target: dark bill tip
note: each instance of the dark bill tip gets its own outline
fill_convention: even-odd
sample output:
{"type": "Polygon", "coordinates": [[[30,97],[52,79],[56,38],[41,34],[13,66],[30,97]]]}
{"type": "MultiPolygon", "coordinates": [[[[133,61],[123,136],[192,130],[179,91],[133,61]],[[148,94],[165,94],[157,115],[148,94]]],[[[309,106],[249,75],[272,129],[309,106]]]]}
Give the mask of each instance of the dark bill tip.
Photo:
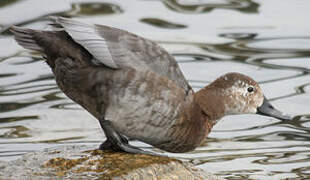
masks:
{"type": "Polygon", "coordinates": [[[263,103],[260,107],[257,108],[257,114],[260,114],[261,115],[273,117],[281,120],[292,120],[292,117],[291,117],[287,115],[283,115],[283,113],[273,107],[270,103],[265,97],[263,103]]]}

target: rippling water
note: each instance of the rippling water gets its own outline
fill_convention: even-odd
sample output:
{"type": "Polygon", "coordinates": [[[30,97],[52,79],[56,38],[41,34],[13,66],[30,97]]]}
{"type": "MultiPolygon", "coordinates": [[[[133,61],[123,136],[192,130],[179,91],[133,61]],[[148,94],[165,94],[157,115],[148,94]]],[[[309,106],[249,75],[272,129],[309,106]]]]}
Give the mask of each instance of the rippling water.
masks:
{"type": "MultiPolygon", "coordinates": [[[[43,5],[41,0],[1,0],[0,5],[0,67],[0,160],[13,160],[25,153],[62,144],[82,143],[87,144],[100,143],[104,136],[96,120],[61,93],[56,84],[49,68],[42,60],[41,55],[33,52],[26,51],[16,44],[7,29],[11,24],[43,29],[48,27],[47,15],[61,15],[96,23],[108,25],[128,30],[158,42],[174,55],[192,86],[197,90],[224,73],[234,71],[248,74],[260,83],[266,95],[278,109],[294,116],[293,121],[281,121],[271,118],[254,115],[227,116],[217,124],[203,145],[192,152],[184,154],[168,154],[192,162],[197,166],[227,179],[305,179],[310,178],[310,36],[310,26],[308,22],[310,2],[306,0],[293,1],[285,0],[266,0],[262,1],[242,0],[155,0],[107,1],[91,0],[61,1],[45,0],[43,5]]],[[[152,148],[140,142],[133,143],[143,147],[152,148]]]]}

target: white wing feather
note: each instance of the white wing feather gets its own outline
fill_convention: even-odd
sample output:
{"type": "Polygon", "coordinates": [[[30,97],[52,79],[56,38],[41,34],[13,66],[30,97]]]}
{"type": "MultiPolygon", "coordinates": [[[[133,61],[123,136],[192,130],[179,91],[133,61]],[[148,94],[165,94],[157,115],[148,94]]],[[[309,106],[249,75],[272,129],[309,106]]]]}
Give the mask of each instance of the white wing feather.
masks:
{"type": "Polygon", "coordinates": [[[92,25],[69,19],[58,17],[52,17],[52,19],[64,29],[76,42],[82,46],[92,54],[94,58],[92,61],[94,65],[99,65],[103,64],[111,68],[117,69],[129,67],[134,68],[140,71],[147,70],[152,71],[162,76],[165,76],[187,91],[191,89],[191,88],[180,69],[174,58],[164,49],[155,43],[151,41],[126,31],[102,25],[92,25]]]}
{"type": "Polygon", "coordinates": [[[61,18],[57,18],[55,23],[59,23],[64,29],[73,39],[75,41],[81,45],[92,54],[94,58],[93,61],[94,64],[97,65],[103,64],[109,67],[114,68],[119,68],[119,67],[113,59],[110,51],[105,39],[96,32],[96,30],[95,25],[92,25],[83,23],[69,19],[61,18]]]}

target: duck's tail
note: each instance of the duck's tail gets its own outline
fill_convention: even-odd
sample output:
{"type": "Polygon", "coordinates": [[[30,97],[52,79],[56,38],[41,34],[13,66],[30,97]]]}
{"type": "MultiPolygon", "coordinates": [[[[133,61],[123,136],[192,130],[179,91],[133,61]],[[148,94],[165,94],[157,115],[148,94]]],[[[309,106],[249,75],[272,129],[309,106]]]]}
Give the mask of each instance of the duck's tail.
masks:
{"type": "Polygon", "coordinates": [[[44,51],[42,47],[36,42],[35,38],[37,35],[38,34],[43,32],[41,31],[40,31],[24,28],[19,27],[15,26],[12,26],[10,29],[10,30],[14,35],[15,39],[18,43],[18,44],[27,49],[32,50],[39,51],[44,53],[44,51]]]}
{"type": "Polygon", "coordinates": [[[91,54],[86,50],[78,44],[72,40],[72,38],[64,31],[58,30],[60,31],[46,31],[36,30],[25,28],[14,26],[13,25],[10,29],[19,45],[20,45],[26,49],[38,51],[46,55],[46,61],[53,70],[55,65],[55,60],[60,57],[70,57],[76,60],[80,64],[86,64],[85,60],[93,58],[91,54]]]}

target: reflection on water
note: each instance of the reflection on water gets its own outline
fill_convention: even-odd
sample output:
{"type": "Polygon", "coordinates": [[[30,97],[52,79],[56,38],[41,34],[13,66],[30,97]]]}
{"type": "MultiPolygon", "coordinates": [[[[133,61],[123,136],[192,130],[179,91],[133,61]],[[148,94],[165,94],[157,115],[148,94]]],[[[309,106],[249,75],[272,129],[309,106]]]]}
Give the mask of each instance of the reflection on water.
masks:
{"type": "Polygon", "coordinates": [[[0,8],[4,8],[2,7],[7,6],[9,5],[17,2],[18,1],[20,0],[3,0],[1,1],[0,2],[0,8]]]}
{"type": "Polygon", "coordinates": [[[160,19],[154,18],[142,18],[144,19],[140,19],[140,21],[157,27],[162,28],[173,29],[177,29],[186,28],[187,26],[185,25],[173,23],[165,21],[160,19]]]}
{"type": "Polygon", "coordinates": [[[17,116],[12,116],[14,117],[6,117],[0,118],[0,123],[8,123],[17,121],[30,120],[39,119],[39,117],[37,116],[25,116],[21,117],[17,116]]]}
{"type": "Polygon", "coordinates": [[[31,136],[26,133],[29,129],[23,126],[11,126],[7,127],[3,127],[3,129],[9,130],[7,132],[3,133],[0,137],[1,138],[24,138],[29,137],[31,136]]]}
{"type": "Polygon", "coordinates": [[[259,4],[250,0],[198,0],[188,1],[184,0],[162,0],[163,3],[170,9],[178,12],[185,13],[204,13],[209,12],[215,9],[231,9],[239,11],[245,13],[258,13],[259,4]]]}
{"type": "Polygon", "coordinates": [[[114,4],[104,3],[81,3],[77,4],[72,4],[73,10],[72,8],[72,12],[74,12],[74,14],[81,15],[89,15],[87,16],[94,15],[105,15],[109,14],[122,13],[123,11],[120,6],[114,4]]]}
{"type": "MultiPolygon", "coordinates": [[[[270,5],[271,1],[263,1],[261,5],[250,0],[237,1],[233,0],[194,0],[188,1],[176,0],[119,2],[113,5],[112,1],[96,3],[83,0],[68,5],[69,10],[43,8],[44,12],[37,15],[34,11],[32,16],[18,19],[8,23],[8,18],[4,23],[0,22],[3,27],[9,24],[23,24],[34,27],[45,28],[48,22],[43,20],[42,14],[47,15],[56,14],[87,19],[100,24],[106,24],[124,28],[135,33],[146,34],[146,38],[155,39],[174,55],[185,75],[195,90],[202,88],[217,77],[227,72],[235,71],[250,75],[259,82],[268,98],[273,101],[274,105],[287,113],[295,116],[292,121],[282,121],[256,115],[247,115],[226,117],[217,124],[210,135],[202,145],[194,151],[184,154],[167,154],[193,163],[199,167],[228,179],[265,179],[306,178],[310,176],[309,158],[310,154],[310,95],[310,60],[310,37],[308,33],[299,30],[310,28],[310,26],[287,28],[282,29],[277,23],[287,16],[288,8],[278,12],[282,18],[273,20],[273,27],[268,23],[264,24],[266,18],[260,15],[268,12],[268,8],[277,6],[270,5]],[[255,16],[259,26],[248,24],[244,27],[243,21],[225,21],[224,25],[218,23],[230,17],[247,21],[255,16]],[[149,12],[143,11],[135,7],[151,10],[149,12]],[[211,14],[213,21],[207,20],[211,14]],[[238,14],[229,14],[234,10],[238,14]],[[215,9],[220,9],[220,11],[211,11],[215,9]]],[[[81,108],[61,93],[56,84],[50,70],[39,54],[23,50],[11,39],[11,34],[7,33],[0,36],[0,160],[12,160],[27,152],[58,145],[74,143],[99,144],[104,137],[97,121],[81,108]]],[[[5,1],[0,1],[0,16],[2,10],[19,3],[19,1],[5,1]]],[[[152,148],[139,142],[132,142],[139,146],[152,148]]],[[[296,4],[291,2],[284,7],[290,8],[296,4]]],[[[289,3],[278,0],[278,5],[289,3]]],[[[38,0],[28,0],[33,3],[38,0]]]]}

